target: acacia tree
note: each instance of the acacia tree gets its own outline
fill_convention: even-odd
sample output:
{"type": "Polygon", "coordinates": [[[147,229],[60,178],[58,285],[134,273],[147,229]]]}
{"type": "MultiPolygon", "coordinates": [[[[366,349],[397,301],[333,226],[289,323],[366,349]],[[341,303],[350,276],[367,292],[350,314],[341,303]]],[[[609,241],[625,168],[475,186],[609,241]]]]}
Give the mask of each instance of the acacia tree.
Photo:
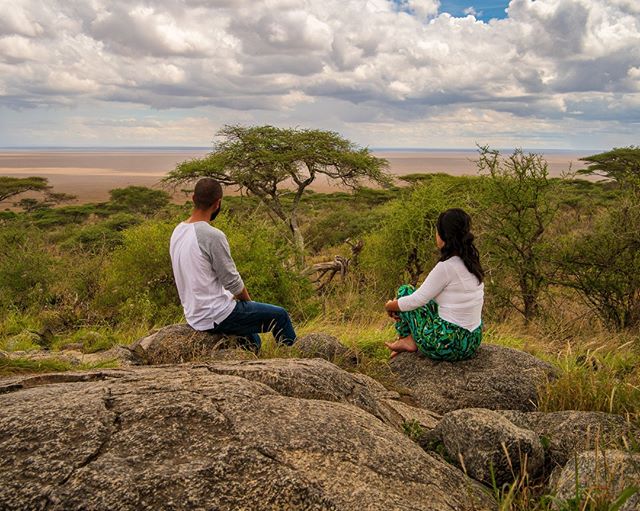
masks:
{"type": "Polygon", "coordinates": [[[581,160],[590,163],[587,167],[578,171],[581,174],[596,175],[612,179],[616,181],[622,186],[628,185],[637,192],[640,191],[640,146],[630,146],[622,148],[615,148],[610,151],[582,158],[581,160]]]}
{"type": "Polygon", "coordinates": [[[479,170],[484,176],[482,189],[483,193],[480,218],[484,228],[483,244],[488,260],[488,269],[499,275],[493,282],[496,291],[504,296],[509,305],[522,313],[527,323],[537,314],[539,296],[546,283],[543,261],[546,248],[544,234],[554,217],[558,208],[554,183],[548,179],[547,162],[538,154],[526,154],[518,148],[510,157],[501,157],[499,152],[486,147],[480,147],[480,156],[477,163],[479,170]],[[519,297],[514,302],[511,290],[496,281],[506,282],[511,277],[517,282],[519,297]]]}
{"type": "Polygon", "coordinates": [[[201,177],[212,177],[225,185],[238,186],[240,190],[256,196],[265,204],[273,215],[285,224],[291,232],[301,265],[304,265],[304,241],[298,221],[299,205],[305,191],[319,176],[325,176],[336,183],[352,188],[359,187],[365,180],[386,186],[390,184],[390,178],[386,171],[389,163],[384,159],[373,156],[367,148],[361,148],[334,132],[321,130],[284,128],[269,126],[253,126],[227,125],[217,133],[218,140],[214,145],[214,150],[205,157],[181,162],[164,180],[168,182],[179,183],[194,180],[201,177]]]}
{"type": "Polygon", "coordinates": [[[45,191],[50,190],[51,186],[48,183],[48,179],[41,177],[35,177],[19,178],[4,176],[0,176],[0,203],[28,191],[45,191]]]}

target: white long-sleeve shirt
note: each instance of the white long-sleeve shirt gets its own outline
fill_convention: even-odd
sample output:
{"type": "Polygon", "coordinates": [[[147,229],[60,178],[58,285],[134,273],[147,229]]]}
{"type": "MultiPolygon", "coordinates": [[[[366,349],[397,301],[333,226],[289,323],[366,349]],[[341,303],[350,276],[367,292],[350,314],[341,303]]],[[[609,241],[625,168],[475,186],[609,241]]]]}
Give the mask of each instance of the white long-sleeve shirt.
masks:
{"type": "Polygon", "coordinates": [[[233,296],[243,291],[244,285],[231,256],[228,242],[224,233],[205,222],[201,221],[193,223],[182,222],[174,229],[170,242],[170,252],[174,276],[187,323],[196,330],[206,330],[214,328],[230,315],[236,304],[233,296]]]}
{"type": "Polygon", "coordinates": [[[442,319],[472,331],[481,325],[481,314],[484,297],[484,283],[479,283],[476,276],[469,272],[461,258],[456,255],[444,261],[438,262],[422,284],[413,294],[398,299],[398,305],[401,311],[411,311],[426,304],[433,299],[438,305],[438,314],[442,319]]]}

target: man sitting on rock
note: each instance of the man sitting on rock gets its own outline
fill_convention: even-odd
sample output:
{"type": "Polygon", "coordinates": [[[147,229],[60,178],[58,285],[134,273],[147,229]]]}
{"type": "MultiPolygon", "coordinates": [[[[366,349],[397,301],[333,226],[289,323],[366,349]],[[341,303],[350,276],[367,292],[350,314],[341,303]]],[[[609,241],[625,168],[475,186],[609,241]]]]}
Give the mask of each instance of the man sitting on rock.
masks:
{"type": "Polygon", "coordinates": [[[171,237],[170,252],[175,280],[186,319],[189,325],[196,330],[219,334],[228,334],[244,337],[246,347],[256,351],[260,349],[261,341],[258,333],[271,331],[278,342],[289,345],[295,341],[296,335],[287,311],[281,307],[252,301],[232,258],[227,238],[223,232],[209,224],[219,213],[223,194],[221,184],[210,177],[197,181],[192,199],[195,206],[191,216],[175,228],[171,237]]]}

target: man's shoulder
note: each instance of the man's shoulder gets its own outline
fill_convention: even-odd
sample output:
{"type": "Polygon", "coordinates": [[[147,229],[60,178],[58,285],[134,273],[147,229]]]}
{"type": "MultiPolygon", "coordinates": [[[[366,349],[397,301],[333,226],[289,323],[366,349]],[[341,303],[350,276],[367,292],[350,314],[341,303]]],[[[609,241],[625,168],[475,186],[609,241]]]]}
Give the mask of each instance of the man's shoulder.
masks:
{"type": "Polygon", "coordinates": [[[212,226],[206,222],[195,222],[195,228],[196,236],[199,238],[213,241],[222,240],[226,240],[226,236],[223,231],[217,228],[212,226]]]}
{"type": "Polygon", "coordinates": [[[202,234],[206,236],[211,236],[217,238],[225,238],[227,237],[224,232],[217,228],[207,222],[196,222],[195,224],[196,234],[202,234]]]}

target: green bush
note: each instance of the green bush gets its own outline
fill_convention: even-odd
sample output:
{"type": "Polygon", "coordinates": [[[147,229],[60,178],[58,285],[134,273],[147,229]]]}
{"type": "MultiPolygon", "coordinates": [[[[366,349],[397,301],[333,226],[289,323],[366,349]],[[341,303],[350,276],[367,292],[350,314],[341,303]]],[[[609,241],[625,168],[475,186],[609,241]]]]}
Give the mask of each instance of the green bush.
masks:
{"type": "Polygon", "coordinates": [[[131,212],[139,213],[148,216],[155,214],[156,212],[169,204],[170,198],[169,194],[161,190],[157,190],[141,186],[129,186],[127,187],[110,190],[110,202],[116,209],[131,212]]]}
{"type": "Polygon", "coordinates": [[[539,312],[540,295],[548,287],[548,277],[544,262],[547,249],[547,230],[554,220],[559,207],[559,183],[549,179],[547,162],[538,154],[526,154],[518,148],[509,157],[501,156],[499,152],[482,147],[478,167],[483,174],[479,197],[479,223],[483,230],[480,247],[485,256],[485,268],[488,272],[488,292],[500,300],[505,308],[513,308],[523,315],[527,323],[539,312]]]}
{"type": "Polygon", "coordinates": [[[592,229],[583,233],[571,234],[563,238],[560,251],[561,267],[561,284],[576,289],[584,299],[607,325],[613,328],[626,328],[640,325],[640,197],[630,192],[597,219],[592,229]]]}
{"type": "Polygon", "coordinates": [[[364,238],[364,249],[361,256],[361,267],[370,284],[385,293],[391,293],[402,283],[417,284],[433,266],[437,260],[437,249],[435,243],[435,224],[440,213],[448,208],[459,207],[469,210],[476,180],[459,178],[441,178],[425,184],[417,184],[405,197],[391,202],[384,206],[383,221],[364,238]]]}
{"type": "Polygon", "coordinates": [[[42,241],[42,236],[38,230],[30,229],[23,226],[16,225],[9,227],[5,227],[0,230],[0,304],[4,307],[13,306],[23,310],[31,306],[36,306],[43,303],[48,299],[50,290],[55,278],[56,259],[48,252],[42,241]]]}
{"type": "Polygon", "coordinates": [[[169,223],[157,221],[149,221],[123,231],[122,245],[114,250],[105,270],[100,292],[98,293],[97,304],[107,316],[123,316],[154,322],[163,314],[163,310],[168,308],[176,315],[180,303],[174,283],[169,252],[169,241],[174,225],[169,223]],[[153,304],[150,308],[146,306],[147,302],[153,304]]]}
{"type": "MultiPolygon", "coordinates": [[[[171,223],[150,220],[123,232],[123,244],[113,252],[105,272],[98,303],[106,315],[128,320],[144,320],[150,323],[171,321],[179,318],[182,311],[173,276],[169,251],[169,241],[177,221],[171,223]]],[[[287,267],[287,261],[292,260],[292,250],[272,226],[266,223],[249,221],[240,223],[221,213],[214,225],[222,230],[228,237],[232,255],[253,300],[278,304],[299,312],[310,312],[304,304],[312,292],[309,283],[287,267]]]]}
{"type": "Polygon", "coordinates": [[[140,223],[141,219],[134,215],[127,213],[118,213],[99,223],[83,227],[75,234],[64,242],[63,248],[72,249],[77,247],[90,252],[96,253],[106,250],[112,250],[123,244],[123,236],[122,231],[140,223]]]}
{"type": "Polygon", "coordinates": [[[223,231],[228,237],[232,256],[253,300],[283,306],[295,315],[313,315],[315,306],[310,300],[313,292],[310,282],[294,270],[294,250],[285,238],[271,222],[247,219],[249,220],[241,222],[221,214],[213,225],[223,231]]]}

